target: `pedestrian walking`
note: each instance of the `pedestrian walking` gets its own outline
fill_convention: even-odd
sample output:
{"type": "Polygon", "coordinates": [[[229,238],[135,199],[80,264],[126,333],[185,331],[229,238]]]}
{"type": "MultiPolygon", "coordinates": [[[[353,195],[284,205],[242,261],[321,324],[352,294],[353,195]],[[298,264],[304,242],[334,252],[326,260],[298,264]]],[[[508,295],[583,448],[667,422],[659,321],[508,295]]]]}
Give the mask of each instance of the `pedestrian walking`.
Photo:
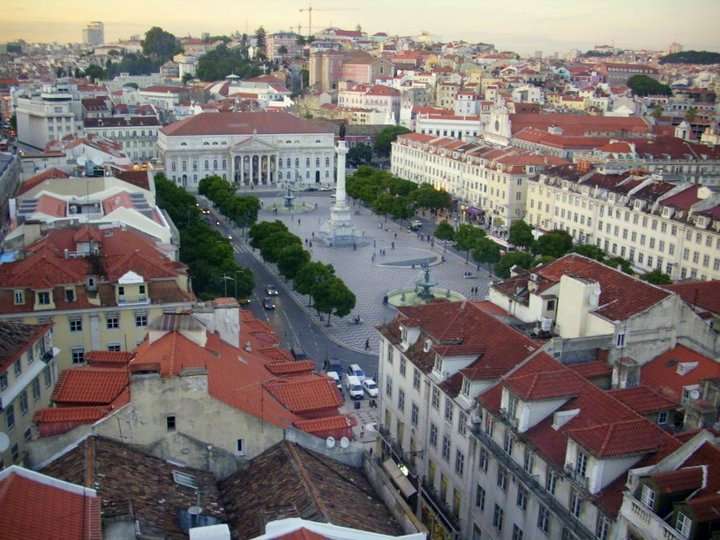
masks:
{"type": "Polygon", "coordinates": [[[365,344],[365,350],[369,350],[370,348],[370,342],[369,338],[367,338],[365,344]]]}
{"type": "Polygon", "coordinates": [[[301,223],[301,219],[297,219],[299,220],[297,221],[299,226],[301,223]]]}
{"type": "Polygon", "coordinates": [[[309,247],[312,248],[313,246],[312,241],[309,242],[309,247]]]}
{"type": "Polygon", "coordinates": [[[394,233],[394,238],[397,239],[397,232],[394,233]]]}
{"type": "Polygon", "coordinates": [[[395,242],[393,242],[395,241],[391,242],[391,249],[395,249],[395,242]]]}

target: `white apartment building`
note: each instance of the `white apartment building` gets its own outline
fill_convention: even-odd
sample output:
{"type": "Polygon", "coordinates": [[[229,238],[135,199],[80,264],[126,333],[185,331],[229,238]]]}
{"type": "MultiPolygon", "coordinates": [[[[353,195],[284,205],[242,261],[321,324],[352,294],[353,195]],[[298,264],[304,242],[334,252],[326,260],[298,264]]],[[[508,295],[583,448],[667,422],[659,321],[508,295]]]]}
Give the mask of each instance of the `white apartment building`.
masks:
{"type": "Polygon", "coordinates": [[[104,24],[99,21],[92,21],[82,30],[83,42],[85,45],[94,46],[102,45],[104,42],[104,24]]]}
{"type": "Polygon", "coordinates": [[[399,317],[381,328],[378,384],[380,388],[381,435],[383,458],[392,459],[397,467],[410,469],[410,479],[419,491],[421,518],[432,534],[432,538],[472,538],[472,516],[475,512],[472,478],[477,467],[475,444],[470,433],[474,397],[497,382],[499,377],[539,349],[539,345],[493,316],[494,305],[483,303],[447,303],[400,309],[399,317]]]}
{"type": "Polygon", "coordinates": [[[387,121],[383,123],[390,123],[394,124],[399,120],[400,110],[401,94],[399,90],[385,85],[355,85],[338,91],[338,107],[352,109],[357,108],[380,113],[378,116],[383,116],[387,121]]]}
{"type": "Polygon", "coordinates": [[[18,141],[42,150],[50,141],[59,140],[68,135],[75,135],[80,129],[81,102],[75,86],[65,83],[59,83],[55,85],[45,85],[39,93],[22,92],[15,95],[15,107],[17,122],[18,141]]]}
{"type": "Polygon", "coordinates": [[[459,140],[418,133],[402,135],[392,145],[391,172],[401,178],[418,183],[430,183],[436,188],[445,190],[460,201],[470,213],[484,216],[484,221],[490,225],[502,228],[510,227],[511,222],[525,217],[527,184],[529,179],[545,168],[567,162],[554,156],[542,156],[511,148],[495,148],[459,140]]]}
{"type": "Polygon", "coordinates": [[[302,46],[298,44],[299,35],[292,32],[276,32],[267,36],[266,41],[266,51],[267,57],[271,60],[287,58],[293,58],[302,53],[302,46]],[[281,47],[285,50],[281,52],[281,47]]]}
{"type": "Polygon", "coordinates": [[[694,184],[677,184],[663,181],[656,176],[624,174],[603,174],[594,170],[584,173],[573,167],[558,167],[530,179],[527,184],[527,222],[541,230],[563,229],[571,234],[576,242],[596,245],[610,256],[619,256],[629,260],[637,271],[644,272],[659,269],[674,279],[720,279],[720,198],[707,187],[694,184]]]}
{"type": "Polygon", "coordinates": [[[290,184],[301,186],[334,184],[334,132],[327,124],[305,120],[284,112],[221,112],[199,114],[161,128],[158,138],[159,158],[164,165],[166,176],[187,190],[196,191],[200,180],[209,175],[217,175],[243,186],[290,184]]]}
{"type": "Polygon", "coordinates": [[[415,132],[422,134],[434,135],[437,137],[450,137],[465,140],[474,140],[482,135],[483,127],[483,122],[481,116],[477,115],[459,116],[452,113],[422,112],[416,116],[415,123],[415,132]]]}
{"type": "Polygon", "coordinates": [[[2,412],[0,419],[0,431],[9,437],[8,448],[0,448],[0,469],[24,461],[27,443],[37,436],[32,417],[36,411],[49,405],[54,386],[58,376],[58,371],[52,337],[52,325],[48,324],[31,325],[13,321],[0,321],[0,401],[2,412]]]}
{"type": "Polygon", "coordinates": [[[131,117],[120,117],[86,118],[83,126],[85,133],[99,136],[121,144],[124,152],[133,162],[143,162],[156,159],[158,155],[157,150],[157,137],[161,126],[158,118],[151,116],[133,116],[131,117]]]}

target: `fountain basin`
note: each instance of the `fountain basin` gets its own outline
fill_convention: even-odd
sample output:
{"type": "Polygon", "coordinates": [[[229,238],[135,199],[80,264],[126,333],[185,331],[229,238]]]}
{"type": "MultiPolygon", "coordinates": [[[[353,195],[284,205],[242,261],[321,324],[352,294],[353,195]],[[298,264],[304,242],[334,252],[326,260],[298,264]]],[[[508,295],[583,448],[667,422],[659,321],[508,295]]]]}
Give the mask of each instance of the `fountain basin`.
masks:
{"type": "Polygon", "coordinates": [[[454,290],[441,287],[433,287],[429,289],[432,296],[428,298],[423,297],[416,288],[407,287],[409,288],[395,289],[387,292],[388,304],[394,307],[401,307],[421,305],[436,301],[445,301],[456,302],[466,300],[465,296],[454,290]]]}

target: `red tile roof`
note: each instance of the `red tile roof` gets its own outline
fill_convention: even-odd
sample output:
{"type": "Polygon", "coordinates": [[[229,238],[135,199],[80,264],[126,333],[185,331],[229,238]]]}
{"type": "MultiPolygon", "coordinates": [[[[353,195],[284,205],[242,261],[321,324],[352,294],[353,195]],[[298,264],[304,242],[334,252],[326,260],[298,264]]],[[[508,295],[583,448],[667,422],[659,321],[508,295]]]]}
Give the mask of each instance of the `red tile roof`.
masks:
{"type": "Polygon", "coordinates": [[[515,395],[525,401],[531,401],[572,397],[578,394],[584,385],[584,381],[578,378],[575,373],[567,369],[562,369],[554,371],[547,371],[523,374],[513,374],[505,380],[505,386],[515,395]]]}
{"type": "Polygon", "coordinates": [[[84,357],[88,365],[98,367],[111,367],[126,368],[131,359],[134,357],[134,353],[121,351],[105,351],[101,350],[87,352],[84,357]]]}
{"type": "Polygon", "coordinates": [[[311,373],[315,368],[315,362],[307,360],[309,361],[298,361],[278,362],[274,362],[267,364],[267,369],[274,375],[294,375],[311,373]]]}
{"type": "Polygon", "coordinates": [[[594,136],[615,133],[626,133],[630,135],[642,135],[650,132],[650,125],[639,117],[613,117],[555,113],[519,113],[510,115],[512,132],[515,133],[526,127],[532,127],[544,130],[552,126],[560,127],[566,135],[594,136]]]}
{"type": "Polygon", "coordinates": [[[11,321],[0,321],[0,374],[9,369],[11,365],[27,351],[47,333],[53,325],[49,324],[34,325],[11,321]]]}
{"type": "Polygon", "coordinates": [[[123,370],[91,367],[83,367],[65,370],[60,376],[53,393],[52,400],[59,405],[109,405],[127,388],[129,380],[127,371],[123,370]]]}
{"type": "Polygon", "coordinates": [[[662,287],[681,296],[685,301],[691,305],[696,306],[713,314],[720,315],[720,280],[706,281],[677,283],[670,285],[665,285],[662,287]]]}
{"type": "Polygon", "coordinates": [[[16,466],[12,466],[0,472],[0,536],[6,540],[22,540],[37,539],[58,540],[71,538],[81,540],[101,540],[102,536],[100,501],[94,490],[71,484],[16,466]]]}
{"type": "Polygon", "coordinates": [[[677,345],[676,347],[660,355],[642,366],[640,375],[641,383],[657,390],[663,395],[676,403],[681,403],[683,387],[697,384],[702,380],[720,377],[720,365],[714,360],[682,345],[677,345]],[[687,364],[688,371],[683,375],[678,372],[680,364],[687,364]]]}
{"type": "Polygon", "coordinates": [[[595,360],[595,361],[579,363],[567,364],[567,366],[582,376],[588,379],[592,379],[611,375],[612,369],[606,360],[595,360]]]}
{"type": "Polygon", "coordinates": [[[302,119],[285,112],[222,112],[218,113],[201,113],[179,121],[164,127],[162,131],[168,136],[219,135],[285,134],[322,133],[333,133],[332,128],[328,124],[302,119]]]}
{"type": "Polygon", "coordinates": [[[656,412],[672,410],[677,406],[676,402],[663,396],[656,390],[648,386],[641,385],[636,387],[623,389],[611,390],[610,394],[621,401],[641,415],[648,415],[656,412]]]}
{"type": "Polygon", "coordinates": [[[652,480],[660,492],[665,494],[698,489],[703,486],[704,472],[702,466],[695,466],[691,467],[686,467],[673,471],[665,472],[653,475],[652,480]]]}
{"type": "Polygon", "coordinates": [[[311,378],[293,379],[286,381],[269,381],[265,386],[272,396],[291,412],[300,414],[323,409],[336,408],[342,404],[342,400],[334,383],[326,377],[315,377],[311,378]]]}
{"type": "Polygon", "coordinates": [[[669,292],[586,257],[576,254],[569,254],[533,271],[554,283],[558,283],[563,275],[597,281],[600,285],[601,292],[598,308],[593,312],[610,320],[624,320],[651,307],[670,295],[669,292]]]}
{"type": "Polygon", "coordinates": [[[21,195],[46,181],[46,180],[54,178],[69,178],[68,174],[61,170],[53,167],[54,168],[49,168],[25,180],[18,188],[17,195],[21,195]]]}
{"type": "Polygon", "coordinates": [[[314,532],[304,528],[299,529],[289,533],[277,536],[277,540],[326,540],[326,537],[314,532]]]}

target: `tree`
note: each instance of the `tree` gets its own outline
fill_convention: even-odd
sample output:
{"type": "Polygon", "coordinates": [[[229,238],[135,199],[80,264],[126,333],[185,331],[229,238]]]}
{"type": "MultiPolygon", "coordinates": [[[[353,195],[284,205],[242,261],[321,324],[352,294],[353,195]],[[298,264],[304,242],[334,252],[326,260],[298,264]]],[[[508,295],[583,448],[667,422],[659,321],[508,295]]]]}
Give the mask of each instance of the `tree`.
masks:
{"type": "Polygon", "coordinates": [[[349,314],[355,306],[356,302],[356,297],[339,277],[334,276],[315,287],[313,295],[316,309],[320,312],[327,314],[327,326],[330,326],[332,313],[339,317],[343,317],[349,314]]]}
{"type": "Polygon", "coordinates": [[[541,236],[534,244],[534,251],[538,254],[558,258],[563,256],[571,250],[573,246],[572,237],[565,231],[559,230],[555,230],[541,236]]]}
{"type": "Polygon", "coordinates": [[[466,224],[461,224],[455,232],[454,237],[455,244],[457,248],[466,252],[466,263],[469,259],[470,250],[475,247],[479,239],[486,236],[485,232],[481,229],[472,225],[466,224]]]}
{"type": "Polygon", "coordinates": [[[214,81],[223,79],[232,73],[242,78],[252,77],[261,74],[261,70],[247,58],[246,54],[242,48],[237,48],[229,49],[223,44],[203,55],[199,58],[196,72],[196,77],[203,81],[214,81]]]}
{"type": "Polygon", "coordinates": [[[15,113],[13,113],[10,119],[10,124],[12,129],[17,132],[17,117],[15,113]]]}
{"type": "Polygon", "coordinates": [[[654,284],[659,285],[663,285],[672,284],[672,280],[669,275],[664,273],[659,270],[654,270],[641,275],[640,278],[645,281],[654,284]]]}
{"type": "Polygon", "coordinates": [[[145,38],[142,42],[143,54],[148,57],[158,62],[163,63],[169,60],[176,54],[182,51],[182,49],[179,42],[173,34],[165,31],[161,28],[156,26],[146,32],[145,38]]]}
{"type": "Polygon", "coordinates": [[[609,259],[604,263],[609,266],[618,269],[627,274],[631,275],[635,274],[634,273],[631,262],[621,257],[617,256],[609,259]]]}
{"type": "Polygon", "coordinates": [[[105,71],[99,66],[95,64],[91,64],[85,71],[85,76],[90,78],[93,81],[95,81],[103,79],[105,75],[105,71]]]}
{"type": "Polygon", "coordinates": [[[635,75],[628,80],[626,84],[633,92],[633,94],[640,96],[657,95],[672,95],[672,89],[667,85],[661,83],[655,79],[645,75],[635,75]]]}
{"type": "Polygon", "coordinates": [[[348,151],[347,158],[348,164],[355,167],[365,164],[369,164],[372,159],[372,148],[368,145],[360,143],[355,145],[348,151]]]}
{"type": "Polygon", "coordinates": [[[263,26],[260,26],[256,31],[255,38],[256,36],[256,42],[258,54],[262,56],[266,56],[266,32],[263,26]]]}
{"type": "Polygon", "coordinates": [[[441,209],[449,208],[452,204],[452,199],[449,193],[443,190],[435,189],[431,184],[422,184],[412,192],[412,197],[415,203],[418,208],[424,208],[434,212],[441,209]]]}
{"type": "Polygon", "coordinates": [[[264,260],[275,263],[279,260],[280,252],[286,247],[295,244],[302,246],[302,243],[299,237],[287,231],[280,231],[269,235],[260,243],[260,253],[264,260]]]}
{"type": "Polygon", "coordinates": [[[280,250],[277,262],[278,268],[281,274],[288,279],[294,279],[300,269],[310,261],[310,255],[307,251],[303,249],[301,245],[296,244],[292,244],[285,247],[280,250]]]}
{"type": "Polygon", "coordinates": [[[452,241],[454,238],[454,234],[455,232],[453,228],[447,221],[443,221],[435,228],[434,236],[440,240],[445,240],[452,241]]]}
{"type": "Polygon", "coordinates": [[[383,129],[376,137],[374,145],[374,148],[377,154],[383,156],[389,156],[391,149],[391,143],[395,141],[398,135],[411,132],[410,130],[402,126],[390,126],[383,129]]]}
{"type": "Polygon", "coordinates": [[[510,227],[508,241],[515,246],[528,249],[533,245],[534,239],[532,232],[532,227],[523,220],[517,220],[512,223],[510,227]]]}
{"type": "Polygon", "coordinates": [[[686,111],[685,118],[689,123],[693,123],[696,119],[698,114],[698,110],[697,107],[693,106],[686,111]]]}
{"type": "Polygon", "coordinates": [[[485,263],[488,267],[488,272],[490,264],[495,264],[499,262],[501,258],[501,250],[499,245],[487,237],[483,237],[478,240],[472,251],[472,256],[475,261],[479,263],[485,263]]]}
{"type": "Polygon", "coordinates": [[[584,256],[595,260],[601,262],[605,262],[606,255],[604,251],[598,247],[592,244],[581,244],[573,247],[573,252],[577,253],[584,256]]]}
{"type": "Polygon", "coordinates": [[[158,60],[154,60],[141,54],[130,53],[123,56],[122,61],[114,63],[109,58],[106,64],[105,74],[108,81],[120,73],[128,73],[131,75],[145,75],[157,72],[159,68],[164,62],[158,60]]]}
{"type": "Polygon", "coordinates": [[[663,110],[662,106],[658,105],[656,105],[653,109],[651,113],[651,116],[656,119],[658,119],[662,116],[663,112],[663,110]]]}
{"type": "Polygon", "coordinates": [[[277,232],[288,232],[288,230],[284,223],[278,220],[271,222],[264,221],[253,225],[249,230],[250,242],[251,247],[259,250],[263,241],[269,236],[277,232]]]}
{"type": "Polygon", "coordinates": [[[295,289],[301,294],[308,295],[310,304],[311,305],[316,288],[320,286],[325,282],[334,277],[335,273],[334,268],[330,265],[319,262],[309,262],[300,268],[294,279],[295,289]]]}
{"type": "Polygon", "coordinates": [[[660,63],[663,64],[667,63],[674,64],[720,64],[720,53],[714,52],[689,50],[671,54],[670,54],[660,58],[660,63]]]}
{"type": "Polygon", "coordinates": [[[74,71],[74,77],[77,79],[79,79],[83,77],[84,76],[82,71],[81,69],[76,67],[74,71]]]}
{"type": "Polygon", "coordinates": [[[194,78],[192,74],[188,73],[184,73],[182,79],[182,81],[183,85],[187,85],[187,83],[191,81],[194,78]]]}
{"type": "Polygon", "coordinates": [[[505,278],[510,277],[510,271],[513,266],[518,266],[527,269],[531,268],[534,262],[534,258],[530,253],[519,251],[510,252],[502,256],[495,266],[495,274],[500,277],[505,278]]]}

